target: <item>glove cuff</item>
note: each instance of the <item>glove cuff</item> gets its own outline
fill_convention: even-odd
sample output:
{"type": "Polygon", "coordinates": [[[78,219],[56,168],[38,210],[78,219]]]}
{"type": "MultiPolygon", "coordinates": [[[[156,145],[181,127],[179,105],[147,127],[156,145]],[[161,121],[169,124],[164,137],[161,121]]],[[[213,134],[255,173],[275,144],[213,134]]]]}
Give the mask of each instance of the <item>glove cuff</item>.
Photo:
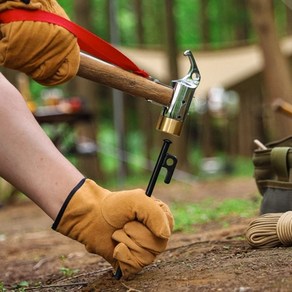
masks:
{"type": "Polygon", "coordinates": [[[86,178],[83,178],[71,191],[63,204],[52,226],[52,229],[56,231],[57,228],[65,211],[67,206],[74,195],[78,190],[82,187],[86,180],[86,178]]]}

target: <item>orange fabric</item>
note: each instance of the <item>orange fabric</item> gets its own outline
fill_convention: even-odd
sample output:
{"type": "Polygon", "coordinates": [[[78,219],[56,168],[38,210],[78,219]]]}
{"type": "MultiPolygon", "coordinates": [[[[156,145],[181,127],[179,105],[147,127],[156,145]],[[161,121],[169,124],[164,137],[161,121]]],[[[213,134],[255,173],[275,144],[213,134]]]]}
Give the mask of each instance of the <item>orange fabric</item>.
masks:
{"type": "MultiPolygon", "coordinates": [[[[17,70],[25,73],[38,82],[44,85],[56,85],[67,81],[76,75],[79,67],[80,57],[80,51],[76,37],[65,29],[56,25],[42,22],[26,21],[21,21],[0,25],[0,65],[8,68],[17,70]]],[[[31,9],[39,9],[57,14],[68,19],[68,17],[64,11],[55,0],[31,0],[29,5],[19,1],[0,1],[0,11],[16,8],[31,9]]]]}

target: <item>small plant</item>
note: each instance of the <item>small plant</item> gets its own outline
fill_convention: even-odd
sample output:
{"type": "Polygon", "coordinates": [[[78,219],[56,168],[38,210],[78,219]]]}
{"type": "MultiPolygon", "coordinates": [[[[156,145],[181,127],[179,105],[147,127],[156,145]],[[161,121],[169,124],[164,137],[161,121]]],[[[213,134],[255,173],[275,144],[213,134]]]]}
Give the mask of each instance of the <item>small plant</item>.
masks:
{"type": "Polygon", "coordinates": [[[3,282],[0,282],[0,292],[6,292],[7,291],[5,287],[4,286],[3,282]]]}
{"type": "Polygon", "coordinates": [[[77,269],[73,269],[65,267],[61,267],[60,270],[60,271],[64,276],[69,277],[70,277],[79,272],[79,270],[77,269]]]}
{"type": "Polygon", "coordinates": [[[22,292],[26,291],[27,288],[29,288],[29,282],[27,281],[22,281],[20,282],[15,285],[14,286],[12,291],[17,291],[22,292]]]}
{"type": "Polygon", "coordinates": [[[67,258],[65,255],[61,255],[63,256],[60,256],[60,260],[61,260],[63,266],[58,270],[64,275],[64,276],[69,277],[73,276],[75,274],[79,271],[78,269],[74,269],[66,267],[65,264],[66,266],[65,262],[67,258]]]}

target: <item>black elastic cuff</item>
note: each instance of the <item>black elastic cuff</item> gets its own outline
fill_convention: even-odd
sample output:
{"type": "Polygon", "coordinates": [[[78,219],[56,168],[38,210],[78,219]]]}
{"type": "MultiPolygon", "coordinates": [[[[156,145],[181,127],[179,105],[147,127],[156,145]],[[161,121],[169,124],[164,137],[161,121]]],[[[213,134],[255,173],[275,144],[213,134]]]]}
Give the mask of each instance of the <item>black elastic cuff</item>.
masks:
{"type": "Polygon", "coordinates": [[[84,183],[86,179],[87,178],[83,178],[72,190],[69,194],[61,208],[52,226],[52,229],[55,230],[56,230],[61,219],[64,213],[66,208],[74,194],[79,190],[84,183]]]}
{"type": "Polygon", "coordinates": [[[30,4],[30,0],[20,0],[25,4],[30,4]]]}

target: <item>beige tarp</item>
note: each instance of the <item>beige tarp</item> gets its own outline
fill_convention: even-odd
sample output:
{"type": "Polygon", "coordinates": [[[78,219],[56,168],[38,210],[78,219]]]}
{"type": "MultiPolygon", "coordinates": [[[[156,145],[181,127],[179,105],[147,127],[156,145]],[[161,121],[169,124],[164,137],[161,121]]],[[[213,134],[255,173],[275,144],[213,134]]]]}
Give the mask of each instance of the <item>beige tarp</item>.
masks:
{"type": "MultiPolygon", "coordinates": [[[[229,87],[242,81],[261,71],[263,63],[260,49],[255,45],[250,46],[207,52],[200,52],[192,51],[196,60],[202,79],[199,87],[195,95],[199,97],[204,97],[210,88],[219,86],[222,87],[229,87]]],[[[135,63],[154,77],[165,82],[170,82],[172,78],[169,76],[167,68],[167,60],[165,52],[150,50],[134,50],[126,48],[121,48],[121,51],[131,58],[135,63]]],[[[187,58],[183,56],[183,51],[178,59],[180,76],[182,77],[189,71],[189,63],[187,58]]],[[[292,36],[281,40],[281,48],[286,55],[292,55],[292,36]]]]}

